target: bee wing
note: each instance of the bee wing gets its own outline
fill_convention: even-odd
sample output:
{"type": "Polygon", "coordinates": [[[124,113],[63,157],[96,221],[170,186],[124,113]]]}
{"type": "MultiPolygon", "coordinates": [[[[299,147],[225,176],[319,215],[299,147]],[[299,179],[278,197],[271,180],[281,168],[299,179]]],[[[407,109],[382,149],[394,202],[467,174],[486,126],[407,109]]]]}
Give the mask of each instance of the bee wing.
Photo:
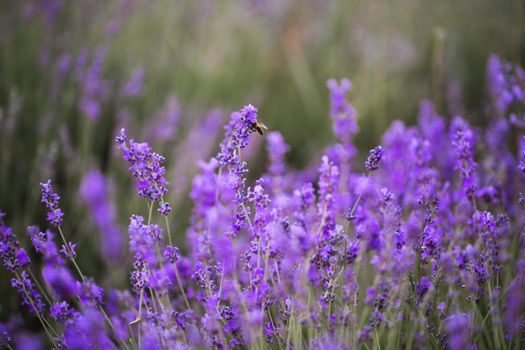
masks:
{"type": "Polygon", "coordinates": [[[268,130],[268,127],[263,123],[260,122],[258,123],[261,128],[268,130]]]}

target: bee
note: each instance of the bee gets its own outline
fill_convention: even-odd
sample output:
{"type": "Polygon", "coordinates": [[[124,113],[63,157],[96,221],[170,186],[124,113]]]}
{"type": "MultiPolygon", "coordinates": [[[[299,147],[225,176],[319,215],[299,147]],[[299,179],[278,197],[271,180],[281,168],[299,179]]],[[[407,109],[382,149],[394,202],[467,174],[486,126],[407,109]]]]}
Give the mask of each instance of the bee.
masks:
{"type": "Polygon", "coordinates": [[[256,132],[257,132],[261,135],[264,135],[263,129],[266,130],[269,128],[263,123],[259,122],[255,122],[253,123],[252,123],[249,129],[249,133],[256,132]]]}

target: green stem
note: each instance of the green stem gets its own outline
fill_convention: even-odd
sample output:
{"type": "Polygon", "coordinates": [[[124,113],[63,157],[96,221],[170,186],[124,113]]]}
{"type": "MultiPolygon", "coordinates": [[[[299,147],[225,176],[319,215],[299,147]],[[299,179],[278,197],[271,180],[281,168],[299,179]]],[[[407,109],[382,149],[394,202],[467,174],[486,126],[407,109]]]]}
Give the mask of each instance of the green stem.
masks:
{"type": "Polygon", "coordinates": [[[148,203],[148,214],[147,225],[150,225],[152,217],[152,214],[154,201],[152,201],[148,203]]]}
{"type": "MultiPolygon", "coordinates": [[[[347,221],[345,225],[345,231],[348,235],[350,221],[353,216],[355,213],[357,207],[362,197],[362,193],[360,193],[357,198],[348,216],[350,218],[347,221]]],[[[367,172],[366,177],[369,177],[370,173],[371,172],[367,172]]]]}
{"type": "Polygon", "coordinates": [[[379,350],[381,350],[381,347],[378,334],[377,328],[374,328],[374,331],[376,339],[377,345],[379,350]]]}
{"type": "Polygon", "coordinates": [[[181,281],[176,263],[173,263],[175,271],[176,279],[180,290],[187,308],[189,310],[191,310],[191,306],[187,298],[187,296],[183,287],[181,281]]]}
{"type": "MultiPolygon", "coordinates": [[[[163,215],[165,220],[166,227],[168,239],[169,245],[172,246],[171,232],[169,222],[167,215],[163,215]]],[[[161,199],[164,203],[164,196],[161,196],[161,199]]]]}
{"type": "Polygon", "coordinates": [[[67,240],[66,240],[62,230],[60,225],[59,227],[58,225],[58,230],[62,240],[65,248],[69,256],[70,261],[72,262],[76,269],[83,282],[85,282],[85,278],[76,262],[76,260],[72,252],[69,247],[67,240]]]}
{"type": "Polygon", "coordinates": [[[137,330],[138,332],[138,349],[140,350],[141,348],[141,328],[140,324],[141,320],[142,304],[143,300],[143,288],[141,288],[139,294],[139,308],[137,314],[137,316],[135,320],[129,323],[130,328],[133,324],[138,324],[137,330]]]}
{"type": "MultiPolygon", "coordinates": [[[[57,345],[55,341],[53,335],[51,335],[50,331],[43,320],[43,316],[41,316],[34,303],[32,297],[28,291],[26,289],[25,285],[21,280],[20,275],[19,277],[18,272],[15,271],[15,275],[25,294],[27,299],[30,303],[45,332],[55,348],[57,347],[57,345]]],[[[53,331],[55,334],[57,333],[53,331]]]]}
{"type": "Polygon", "coordinates": [[[31,277],[35,283],[40,292],[44,297],[50,306],[51,305],[53,304],[46,292],[38,281],[36,277],[30,268],[29,268],[26,270],[30,272],[29,273],[31,277]]]}

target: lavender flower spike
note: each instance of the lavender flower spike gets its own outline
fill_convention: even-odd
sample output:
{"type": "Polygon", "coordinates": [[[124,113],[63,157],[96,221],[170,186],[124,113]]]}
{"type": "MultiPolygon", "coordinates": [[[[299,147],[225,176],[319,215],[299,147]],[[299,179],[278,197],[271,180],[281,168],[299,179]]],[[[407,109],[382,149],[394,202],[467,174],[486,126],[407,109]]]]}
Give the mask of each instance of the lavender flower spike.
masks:
{"type": "Polygon", "coordinates": [[[226,133],[225,138],[220,146],[220,151],[217,158],[222,166],[229,164],[230,165],[237,165],[238,159],[237,148],[242,149],[246,147],[248,143],[250,127],[257,122],[257,108],[250,104],[243,107],[240,112],[236,112],[232,113],[230,123],[225,127],[226,133]]]}
{"type": "Polygon", "coordinates": [[[40,183],[41,191],[42,193],[41,202],[45,204],[46,207],[49,211],[47,215],[47,220],[55,226],[60,226],[63,222],[63,213],[59,206],[60,196],[53,192],[52,186],[52,182],[50,179],[45,183],[40,183]]]}
{"type": "Polygon", "coordinates": [[[171,206],[162,199],[167,192],[167,187],[168,183],[165,178],[166,169],[162,164],[165,159],[163,156],[151,151],[151,147],[146,143],[138,143],[131,139],[127,140],[126,129],[121,129],[120,134],[115,140],[122,152],[124,160],[128,161],[129,165],[129,170],[137,180],[136,184],[139,195],[152,201],[161,201],[159,211],[162,215],[167,215],[171,210],[171,206]]]}
{"type": "Polygon", "coordinates": [[[378,146],[369,151],[369,156],[366,161],[365,164],[366,169],[370,172],[377,170],[379,167],[379,165],[383,158],[384,154],[384,150],[382,146],[378,146]]]}

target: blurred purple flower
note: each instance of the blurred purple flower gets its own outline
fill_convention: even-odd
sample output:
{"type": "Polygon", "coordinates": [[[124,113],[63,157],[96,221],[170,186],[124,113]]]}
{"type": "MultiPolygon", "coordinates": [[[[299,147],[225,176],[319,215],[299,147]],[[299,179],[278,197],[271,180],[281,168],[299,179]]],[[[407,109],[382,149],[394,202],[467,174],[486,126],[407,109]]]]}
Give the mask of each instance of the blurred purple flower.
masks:
{"type": "Polygon", "coordinates": [[[453,350],[463,350],[468,348],[469,344],[470,322],[469,318],[466,314],[462,313],[458,313],[451,316],[445,320],[446,329],[448,334],[448,346],[453,350]]]}
{"type": "Polygon", "coordinates": [[[135,69],[130,79],[126,84],[123,90],[122,94],[127,97],[135,97],[139,96],[142,90],[143,86],[143,82],[145,73],[145,69],[143,67],[139,67],[135,69]]]}
{"type": "Polygon", "coordinates": [[[100,237],[101,247],[105,257],[110,261],[116,261],[123,255],[123,241],[120,227],[116,223],[116,217],[114,205],[109,199],[109,193],[106,179],[100,171],[96,170],[92,170],[84,175],[80,187],[80,193],[83,199],[88,205],[96,225],[100,233],[100,237]]]}

